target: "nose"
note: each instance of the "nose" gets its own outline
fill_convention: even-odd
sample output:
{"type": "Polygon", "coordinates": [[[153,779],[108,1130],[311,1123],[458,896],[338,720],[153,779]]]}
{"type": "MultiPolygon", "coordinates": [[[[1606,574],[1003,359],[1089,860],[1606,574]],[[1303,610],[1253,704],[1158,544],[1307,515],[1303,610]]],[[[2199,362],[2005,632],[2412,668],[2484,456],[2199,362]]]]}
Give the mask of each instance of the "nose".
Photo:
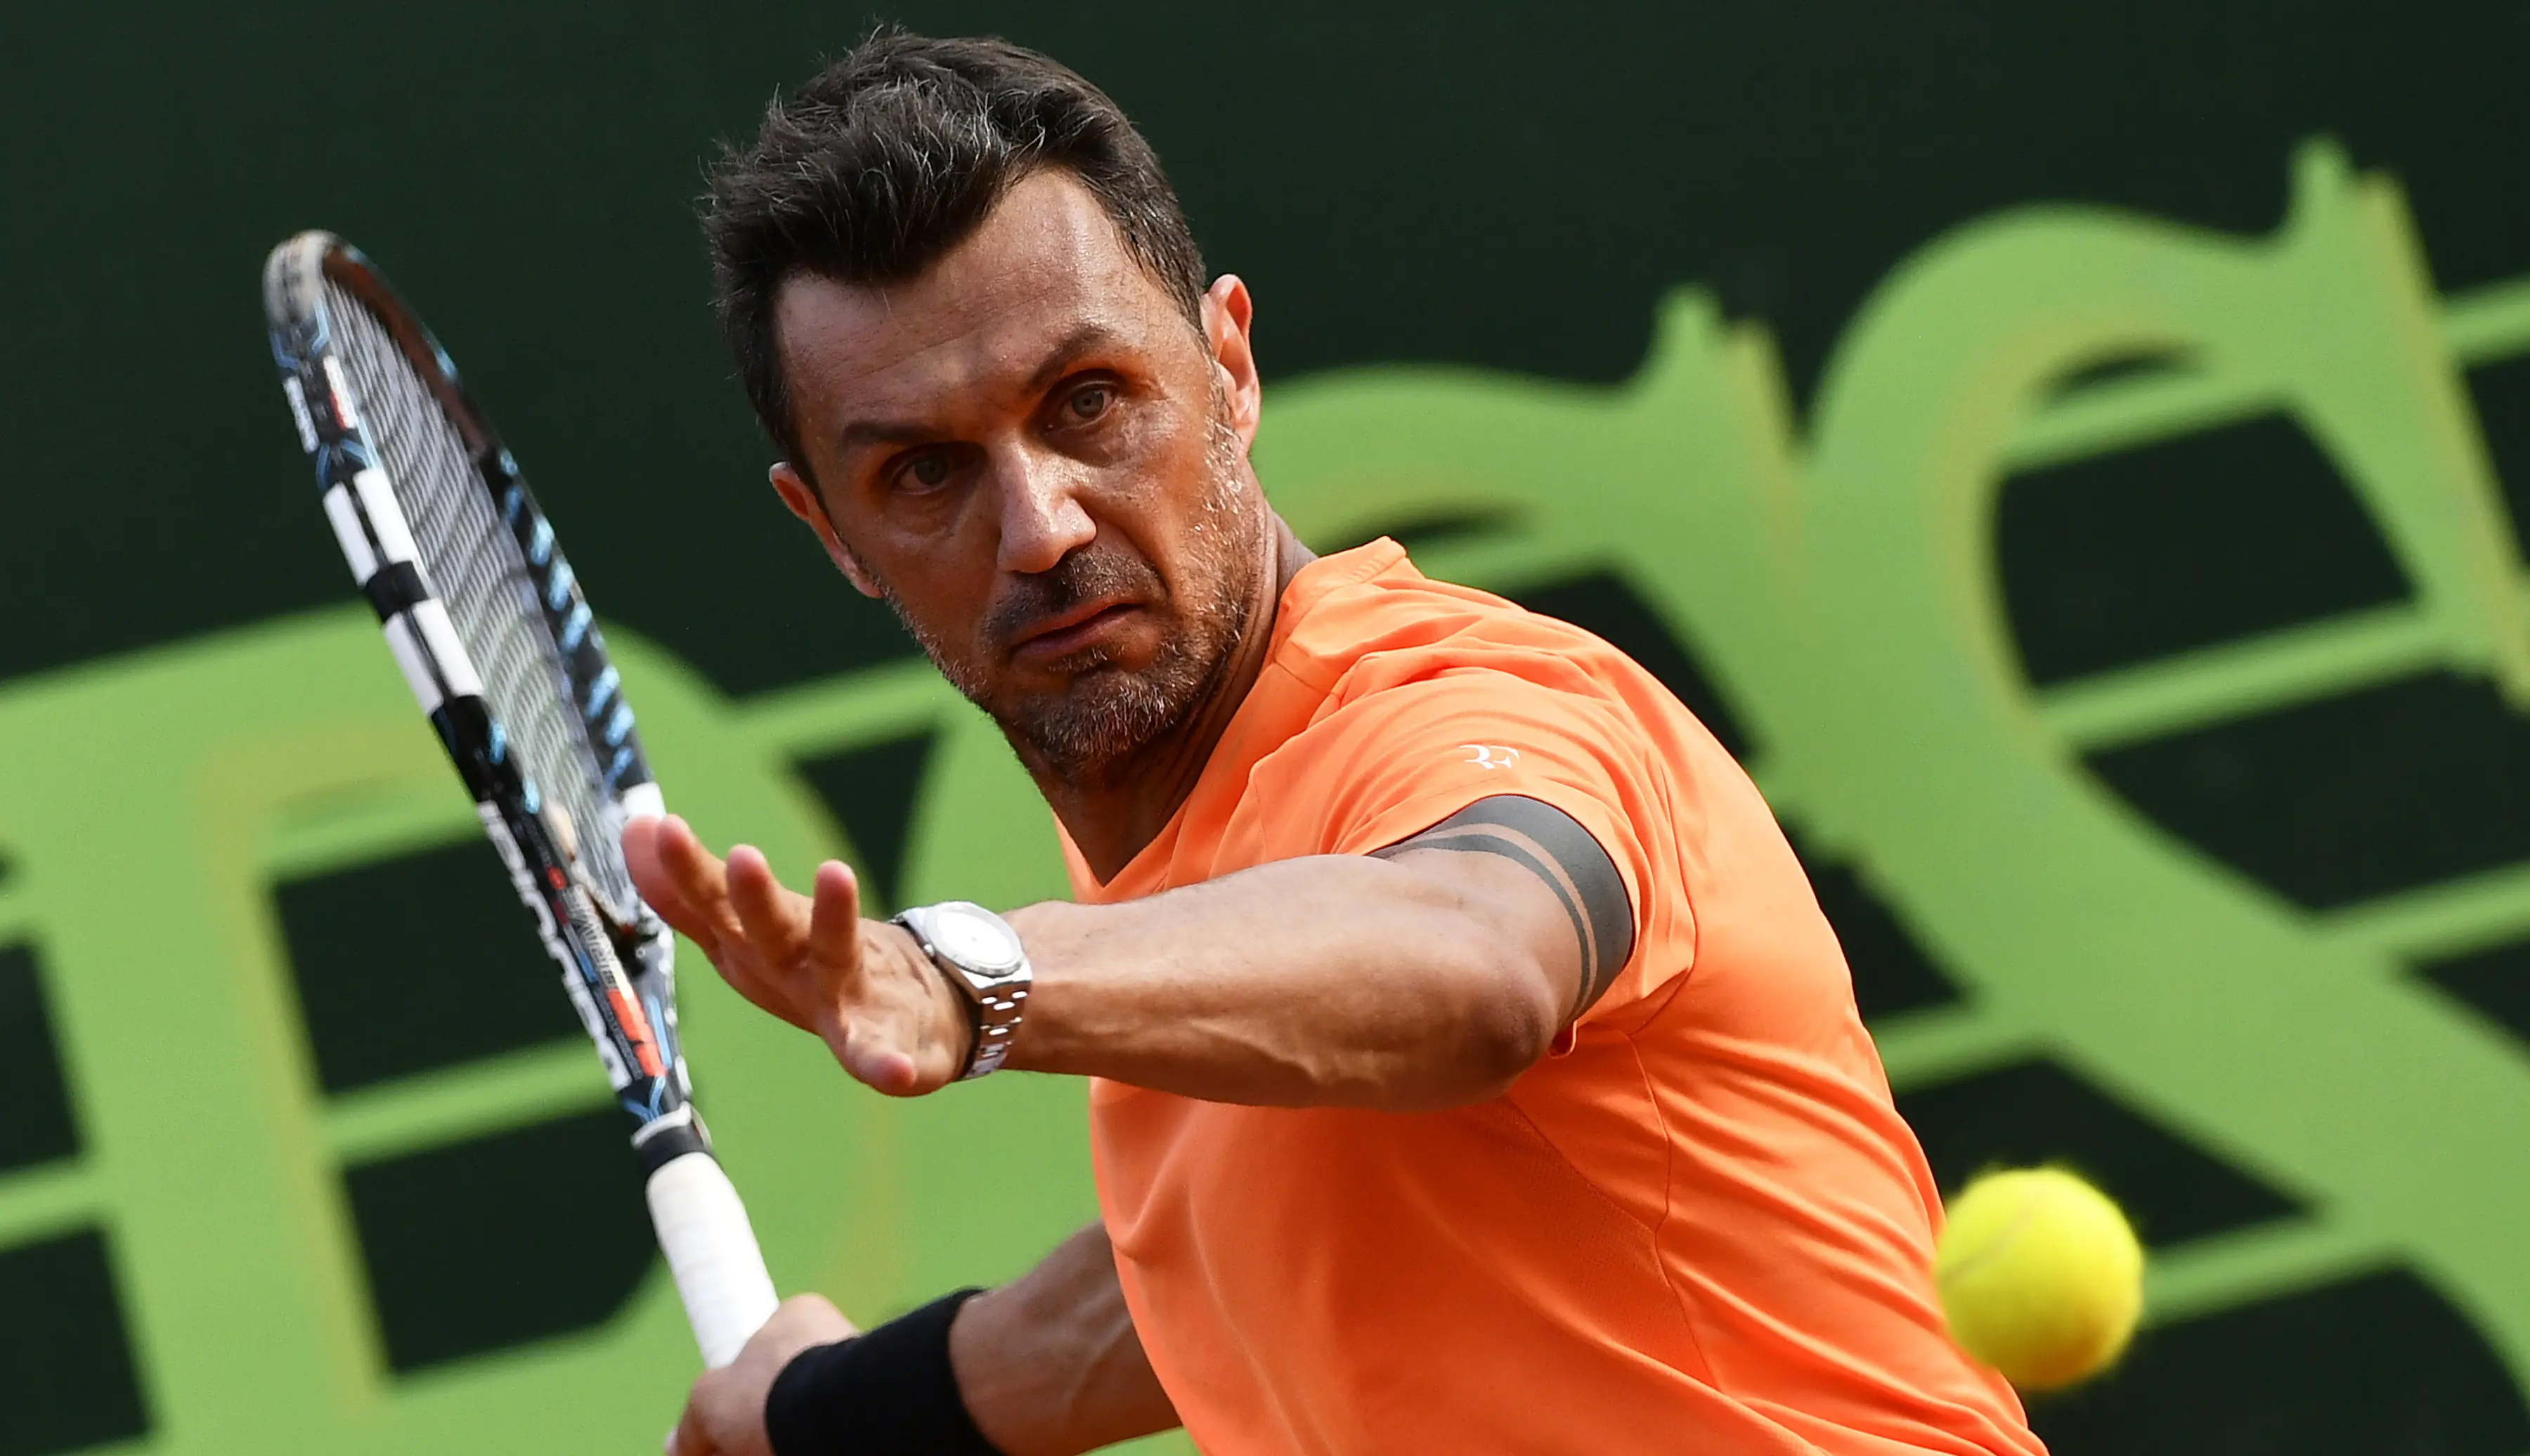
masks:
{"type": "Polygon", "coordinates": [[[1080,501],[1081,486],[1076,466],[1059,457],[1018,449],[996,473],[999,499],[999,536],[997,567],[1013,574],[1032,574],[1049,570],[1071,553],[1094,539],[1097,527],[1080,501]]]}

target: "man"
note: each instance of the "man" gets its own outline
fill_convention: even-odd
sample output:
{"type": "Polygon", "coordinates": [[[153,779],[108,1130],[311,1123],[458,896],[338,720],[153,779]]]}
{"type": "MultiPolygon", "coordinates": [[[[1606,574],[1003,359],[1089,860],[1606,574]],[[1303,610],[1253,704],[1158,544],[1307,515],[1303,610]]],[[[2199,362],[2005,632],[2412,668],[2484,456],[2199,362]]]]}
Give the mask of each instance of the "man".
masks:
{"type": "Polygon", "coordinates": [[[860,1336],[821,1298],[790,1300],[731,1368],[701,1377],[670,1447],[681,1456],[882,1452],[1072,1453],[1181,1424],[1210,1456],[1420,1452],[2038,1452],[2010,1391],[1946,1341],[1927,1269],[1939,1200],[1857,1018],[1842,954],[1762,798],[1708,733],[1641,669],[1582,631],[1418,574],[1389,541],[1318,560],[1271,512],[1246,459],[1261,406],[1245,286],[1206,276],[1155,157],[1106,96],[1047,59],[1002,43],[880,33],[770,112],[758,139],[718,172],[709,218],[723,319],[756,408],[782,454],[772,483],[857,589],[889,601],[946,675],[999,723],[1060,821],[1077,900],[991,912],[958,902],[863,921],[852,871],[830,861],[801,896],[743,845],[718,860],[676,819],[635,824],[626,840],[642,891],[753,1002],[822,1037],[850,1075],[888,1095],[926,1095],[995,1066],[1089,1077],[1101,1219],[1010,1287],[958,1294],[860,1336]]]}

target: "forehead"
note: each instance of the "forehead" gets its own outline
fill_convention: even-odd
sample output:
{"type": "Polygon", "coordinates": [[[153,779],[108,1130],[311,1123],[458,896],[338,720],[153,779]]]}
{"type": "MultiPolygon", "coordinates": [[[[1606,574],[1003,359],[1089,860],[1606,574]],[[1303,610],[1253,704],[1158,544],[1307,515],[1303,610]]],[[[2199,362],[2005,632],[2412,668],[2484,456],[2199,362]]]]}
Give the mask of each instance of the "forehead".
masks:
{"type": "Polygon", "coordinates": [[[915,280],[888,285],[848,284],[808,274],[786,280],[777,300],[778,338],[796,407],[830,424],[867,410],[937,405],[957,397],[982,398],[1017,386],[1067,344],[1094,331],[1127,348],[1164,347],[1164,330],[1186,328],[1177,305],[1132,256],[1116,226],[1088,191],[1066,173],[1040,172],[1017,184],[975,232],[915,280]]]}

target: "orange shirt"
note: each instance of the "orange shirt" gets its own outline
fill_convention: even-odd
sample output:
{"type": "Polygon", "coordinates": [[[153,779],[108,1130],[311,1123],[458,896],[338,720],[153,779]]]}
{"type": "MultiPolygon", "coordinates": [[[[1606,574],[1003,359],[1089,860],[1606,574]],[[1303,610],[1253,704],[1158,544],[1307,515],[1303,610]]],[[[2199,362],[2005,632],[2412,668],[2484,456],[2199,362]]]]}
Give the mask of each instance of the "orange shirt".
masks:
{"type": "Polygon", "coordinates": [[[1206,1103],[1100,1080],[1092,1089],[1092,1136],[1099,1192],[1125,1293],[1155,1371],[1207,1456],[1399,1456],[1399,1452],[2041,1453],[2009,1387],[1960,1355],[1945,1335],[1928,1269],[1941,1206],[1924,1158],[1893,1105],[1836,941],[1765,801],[1710,734],[1645,671],[1590,634],[1483,593],[1426,579],[1384,540],[1307,566],[1283,595],[1268,661],[1185,803],[1160,836],[1106,886],[1070,855],[1080,900],[1132,899],[1285,857],[1384,848],[1491,794],[1525,794],[1563,809],[1595,836],[1623,875],[1637,925],[1632,960],[1575,1029],[1498,1100],[1437,1113],[1264,1108],[1206,1103]]]}

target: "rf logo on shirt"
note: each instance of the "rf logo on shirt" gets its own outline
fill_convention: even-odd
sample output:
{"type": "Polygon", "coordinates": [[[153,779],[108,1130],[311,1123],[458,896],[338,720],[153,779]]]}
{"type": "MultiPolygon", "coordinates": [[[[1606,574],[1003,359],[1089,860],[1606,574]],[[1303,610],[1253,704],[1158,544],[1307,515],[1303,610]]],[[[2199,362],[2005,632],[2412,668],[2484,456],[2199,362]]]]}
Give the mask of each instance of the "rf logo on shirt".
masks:
{"type": "Polygon", "coordinates": [[[1471,755],[1465,762],[1487,770],[1506,768],[1515,764],[1520,755],[1516,748],[1501,745],[1468,743],[1459,745],[1471,755]]]}

